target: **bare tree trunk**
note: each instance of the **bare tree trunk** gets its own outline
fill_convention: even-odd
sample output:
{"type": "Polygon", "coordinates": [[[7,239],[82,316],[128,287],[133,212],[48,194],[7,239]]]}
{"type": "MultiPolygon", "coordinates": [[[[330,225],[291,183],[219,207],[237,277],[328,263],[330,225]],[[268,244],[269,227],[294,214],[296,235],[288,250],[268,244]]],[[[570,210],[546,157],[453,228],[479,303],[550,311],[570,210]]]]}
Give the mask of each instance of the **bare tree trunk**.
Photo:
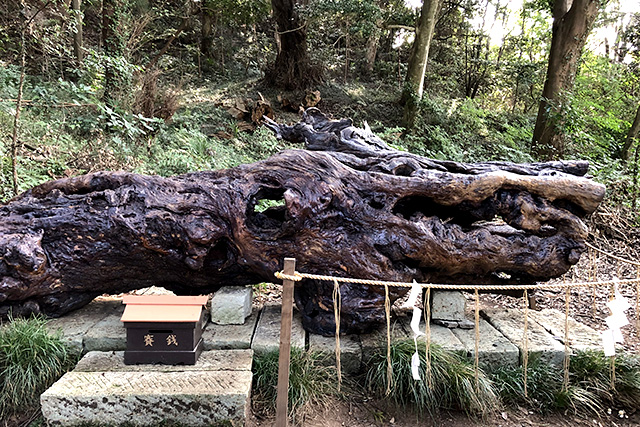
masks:
{"type": "Polygon", "coordinates": [[[78,63],[82,63],[84,57],[83,44],[83,16],[81,8],[81,0],[72,0],[71,6],[72,6],[73,15],[75,20],[75,31],[73,35],[74,43],[74,52],[76,59],[78,63]]]}
{"type": "Polygon", "coordinates": [[[118,17],[121,12],[121,7],[120,0],[103,0],[102,19],[102,38],[104,54],[107,58],[105,62],[105,67],[103,101],[110,107],[114,106],[121,83],[121,79],[118,70],[114,67],[112,59],[122,55],[122,42],[120,38],[118,29],[119,21],[118,17]]]}
{"type": "Polygon", "coordinates": [[[377,25],[372,31],[368,38],[367,38],[365,55],[366,61],[366,70],[369,75],[373,74],[380,36],[380,30],[377,25]]]}
{"type": "Polygon", "coordinates": [[[16,106],[16,110],[14,118],[11,148],[11,155],[12,175],[14,195],[18,195],[19,191],[18,168],[17,162],[19,139],[19,123],[21,112],[25,73],[25,40],[26,24],[21,31],[21,69],[16,106]]]}
{"type": "Polygon", "coordinates": [[[411,56],[409,61],[405,85],[402,96],[402,100],[405,104],[403,116],[403,124],[407,129],[411,129],[414,125],[418,104],[423,95],[424,85],[424,78],[427,65],[430,46],[434,31],[435,24],[440,4],[440,0],[423,0],[423,4],[418,24],[416,28],[416,34],[411,56]]]}
{"type": "Polygon", "coordinates": [[[201,35],[201,41],[200,50],[204,57],[208,59],[213,57],[213,18],[210,11],[203,7],[201,18],[202,22],[201,35]]]}
{"type": "Polygon", "coordinates": [[[541,159],[561,158],[564,154],[565,148],[562,128],[564,117],[564,102],[573,88],[582,49],[600,8],[600,0],[556,0],[554,4],[553,17],[552,38],[546,78],[539,106],[532,142],[533,152],[541,159]]]}
{"type": "Polygon", "coordinates": [[[626,137],[624,145],[622,151],[622,156],[623,160],[628,161],[630,154],[631,148],[633,144],[634,140],[637,140],[640,133],[640,104],[636,113],[635,118],[630,128],[626,137]]]}
{"type": "Polygon", "coordinates": [[[312,66],[307,51],[307,24],[299,15],[295,7],[296,0],[271,0],[272,8],[280,43],[275,63],[266,73],[265,79],[269,84],[287,89],[304,89],[321,80],[321,73],[319,68],[312,66]]]}

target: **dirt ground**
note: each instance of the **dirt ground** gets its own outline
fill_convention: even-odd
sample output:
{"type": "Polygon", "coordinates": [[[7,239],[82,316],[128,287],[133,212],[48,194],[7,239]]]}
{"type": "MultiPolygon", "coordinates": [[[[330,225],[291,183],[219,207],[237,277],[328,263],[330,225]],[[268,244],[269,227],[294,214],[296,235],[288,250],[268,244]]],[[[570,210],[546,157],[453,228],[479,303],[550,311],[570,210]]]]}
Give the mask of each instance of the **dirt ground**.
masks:
{"type": "MultiPolygon", "coordinates": [[[[292,421],[297,425],[307,427],[379,427],[383,426],[402,427],[420,426],[429,427],[443,426],[448,427],[472,427],[476,426],[509,427],[527,427],[531,426],[542,427],[621,427],[640,426],[640,413],[636,412],[631,414],[606,411],[598,416],[592,414],[586,417],[567,414],[559,414],[541,415],[532,413],[524,408],[507,408],[486,419],[472,419],[462,412],[450,411],[442,411],[432,416],[428,414],[419,415],[408,411],[400,411],[387,405],[382,401],[371,400],[361,396],[354,396],[352,400],[347,402],[332,399],[322,405],[313,405],[292,421]]],[[[252,414],[247,427],[272,426],[275,420],[274,416],[259,418],[252,414]]]]}

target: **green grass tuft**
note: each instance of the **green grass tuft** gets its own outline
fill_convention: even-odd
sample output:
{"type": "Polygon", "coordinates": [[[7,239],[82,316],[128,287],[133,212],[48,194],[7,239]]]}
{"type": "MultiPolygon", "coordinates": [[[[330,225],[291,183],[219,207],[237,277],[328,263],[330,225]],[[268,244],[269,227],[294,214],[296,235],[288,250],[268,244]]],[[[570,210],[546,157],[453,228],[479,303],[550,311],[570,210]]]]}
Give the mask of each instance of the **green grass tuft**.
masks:
{"type": "MultiPolygon", "coordinates": [[[[454,353],[447,351],[436,345],[430,346],[432,388],[428,387],[426,379],[426,360],[423,346],[419,346],[421,376],[424,380],[414,381],[411,372],[411,358],[415,351],[414,341],[403,341],[392,344],[390,354],[393,371],[393,380],[389,397],[397,404],[404,406],[413,406],[418,412],[434,414],[438,408],[458,408],[473,416],[487,416],[499,407],[499,399],[489,378],[479,369],[478,390],[476,390],[474,366],[465,358],[454,353]]],[[[387,364],[386,349],[384,348],[376,352],[367,363],[366,387],[379,396],[384,396],[387,388],[387,364]]]]}
{"type": "MultiPolygon", "coordinates": [[[[323,359],[327,356],[317,353],[309,352],[296,348],[292,348],[291,353],[288,398],[290,414],[294,414],[297,410],[302,408],[309,403],[321,403],[326,396],[338,395],[335,367],[326,365],[323,359]]],[[[279,351],[274,351],[254,356],[253,373],[253,392],[252,399],[259,407],[267,412],[274,411],[277,393],[279,351]]]]}
{"type": "Polygon", "coordinates": [[[0,327],[0,401],[3,403],[0,408],[0,418],[26,408],[37,406],[40,394],[61,376],[67,369],[71,368],[76,360],[70,354],[58,335],[51,335],[46,327],[46,320],[39,317],[35,317],[28,319],[14,319],[0,327]]]}
{"type": "Polygon", "coordinates": [[[632,409],[640,406],[640,361],[637,357],[621,354],[615,358],[615,389],[611,389],[611,371],[610,359],[604,356],[601,351],[578,352],[571,358],[569,372],[569,386],[563,391],[563,370],[535,360],[530,360],[527,378],[527,396],[524,395],[523,368],[500,368],[491,374],[503,402],[508,405],[523,405],[542,413],[546,413],[556,410],[571,410],[576,413],[580,412],[601,413],[604,409],[611,406],[632,409]]]}

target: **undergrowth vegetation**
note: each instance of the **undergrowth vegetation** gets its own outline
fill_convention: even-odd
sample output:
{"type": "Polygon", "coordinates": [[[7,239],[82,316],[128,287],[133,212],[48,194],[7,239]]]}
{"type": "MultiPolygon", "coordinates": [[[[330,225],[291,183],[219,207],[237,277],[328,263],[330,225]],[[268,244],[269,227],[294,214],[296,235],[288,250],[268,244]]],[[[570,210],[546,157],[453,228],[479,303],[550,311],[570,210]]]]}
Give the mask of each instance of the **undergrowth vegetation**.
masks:
{"type": "MultiPolygon", "coordinates": [[[[404,410],[414,411],[419,417],[433,416],[441,409],[461,410],[473,418],[486,418],[502,408],[518,406],[526,408],[534,413],[544,414],[559,411],[599,416],[609,409],[632,411],[640,405],[640,357],[623,354],[615,357],[615,388],[611,384],[611,359],[604,356],[602,352],[590,351],[578,352],[571,357],[567,388],[563,384],[564,370],[532,357],[528,364],[526,393],[522,367],[480,367],[476,376],[473,361],[462,355],[448,351],[433,343],[430,348],[430,365],[427,365],[424,344],[419,345],[421,382],[414,380],[411,373],[411,358],[415,351],[414,341],[400,341],[392,344],[390,348],[392,379],[390,388],[387,379],[387,347],[378,348],[363,364],[362,374],[352,379],[346,379],[343,387],[345,396],[373,396],[391,403],[404,410]]],[[[325,355],[292,349],[289,394],[289,408],[293,414],[312,402],[322,404],[324,398],[339,397],[335,367],[326,365],[325,355]]],[[[254,410],[272,412],[275,404],[278,370],[278,351],[256,356],[254,364],[254,410]]]]}
{"type": "MultiPolygon", "coordinates": [[[[324,399],[338,394],[338,387],[335,368],[325,363],[327,357],[320,353],[308,352],[295,347],[291,349],[288,397],[290,415],[294,415],[308,404],[313,403],[322,405],[324,399]]],[[[253,365],[253,384],[252,399],[254,410],[260,413],[272,413],[275,409],[277,390],[279,352],[278,350],[255,355],[253,365]]]]}
{"type": "Polygon", "coordinates": [[[0,419],[18,411],[39,406],[39,395],[44,391],[64,373],[75,364],[76,359],[68,350],[59,335],[54,335],[49,332],[46,326],[46,320],[40,317],[35,317],[28,319],[13,319],[0,326],[0,403],[0,419]]]}
{"type": "MultiPolygon", "coordinates": [[[[392,344],[390,348],[390,356],[393,375],[388,397],[402,407],[412,406],[419,412],[432,414],[440,408],[458,408],[472,415],[485,416],[497,409],[499,401],[492,383],[484,372],[478,371],[478,387],[476,387],[474,366],[462,356],[445,350],[435,344],[430,347],[431,368],[430,370],[431,382],[427,382],[427,362],[423,345],[419,346],[420,362],[420,374],[424,381],[414,381],[411,371],[411,359],[415,351],[414,341],[403,341],[392,344]]],[[[366,389],[378,396],[385,396],[388,385],[387,374],[387,361],[386,348],[374,354],[367,364],[365,380],[366,389]]]]}

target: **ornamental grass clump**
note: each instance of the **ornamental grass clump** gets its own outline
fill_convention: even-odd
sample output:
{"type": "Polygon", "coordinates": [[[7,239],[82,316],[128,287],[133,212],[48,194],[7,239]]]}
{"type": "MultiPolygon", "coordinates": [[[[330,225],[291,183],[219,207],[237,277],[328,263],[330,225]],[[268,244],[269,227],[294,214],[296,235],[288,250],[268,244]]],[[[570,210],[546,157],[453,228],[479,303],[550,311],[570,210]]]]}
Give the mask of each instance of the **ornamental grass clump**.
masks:
{"type": "Polygon", "coordinates": [[[75,361],[62,341],[60,335],[53,335],[46,329],[46,320],[40,317],[33,317],[29,319],[11,319],[0,326],[0,402],[0,418],[23,409],[37,406],[40,394],[54,382],[67,370],[72,367],[75,361]]]}
{"type": "Polygon", "coordinates": [[[556,410],[569,410],[575,413],[582,412],[601,414],[608,408],[612,407],[634,409],[640,406],[640,361],[638,357],[623,354],[615,356],[615,367],[614,388],[612,383],[611,359],[604,356],[603,351],[579,351],[571,357],[569,368],[569,381],[565,389],[563,381],[564,373],[562,369],[531,358],[527,372],[527,394],[525,395],[523,370],[521,366],[516,368],[499,368],[492,373],[492,378],[503,402],[508,405],[524,405],[538,412],[547,413],[556,410]]]}
{"type": "MultiPolygon", "coordinates": [[[[476,372],[472,363],[460,355],[447,351],[436,345],[430,345],[431,367],[430,371],[431,381],[426,378],[428,374],[424,344],[419,345],[421,381],[413,380],[411,369],[411,359],[415,351],[414,341],[401,341],[391,345],[390,353],[393,375],[388,397],[396,404],[406,407],[413,407],[420,413],[426,412],[433,414],[440,408],[458,408],[473,416],[486,416],[499,408],[499,400],[492,383],[482,370],[478,370],[478,382],[476,388],[476,372]]],[[[385,396],[388,384],[387,373],[387,355],[386,348],[380,348],[370,359],[367,364],[366,385],[369,391],[379,396],[385,396]]]]}
{"type": "MultiPolygon", "coordinates": [[[[338,389],[335,366],[328,366],[325,362],[326,355],[320,353],[308,352],[295,347],[291,349],[288,397],[288,406],[291,415],[309,403],[322,403],[326,397],[337,395],[338,389]]],[[[254,356],[253,369],[253,391],[252,400],[258,406],[257,410],[267,412],[274,411],[277,394],[277,389],[279,358],[279,354],[277,350],[254,356]]]]}

